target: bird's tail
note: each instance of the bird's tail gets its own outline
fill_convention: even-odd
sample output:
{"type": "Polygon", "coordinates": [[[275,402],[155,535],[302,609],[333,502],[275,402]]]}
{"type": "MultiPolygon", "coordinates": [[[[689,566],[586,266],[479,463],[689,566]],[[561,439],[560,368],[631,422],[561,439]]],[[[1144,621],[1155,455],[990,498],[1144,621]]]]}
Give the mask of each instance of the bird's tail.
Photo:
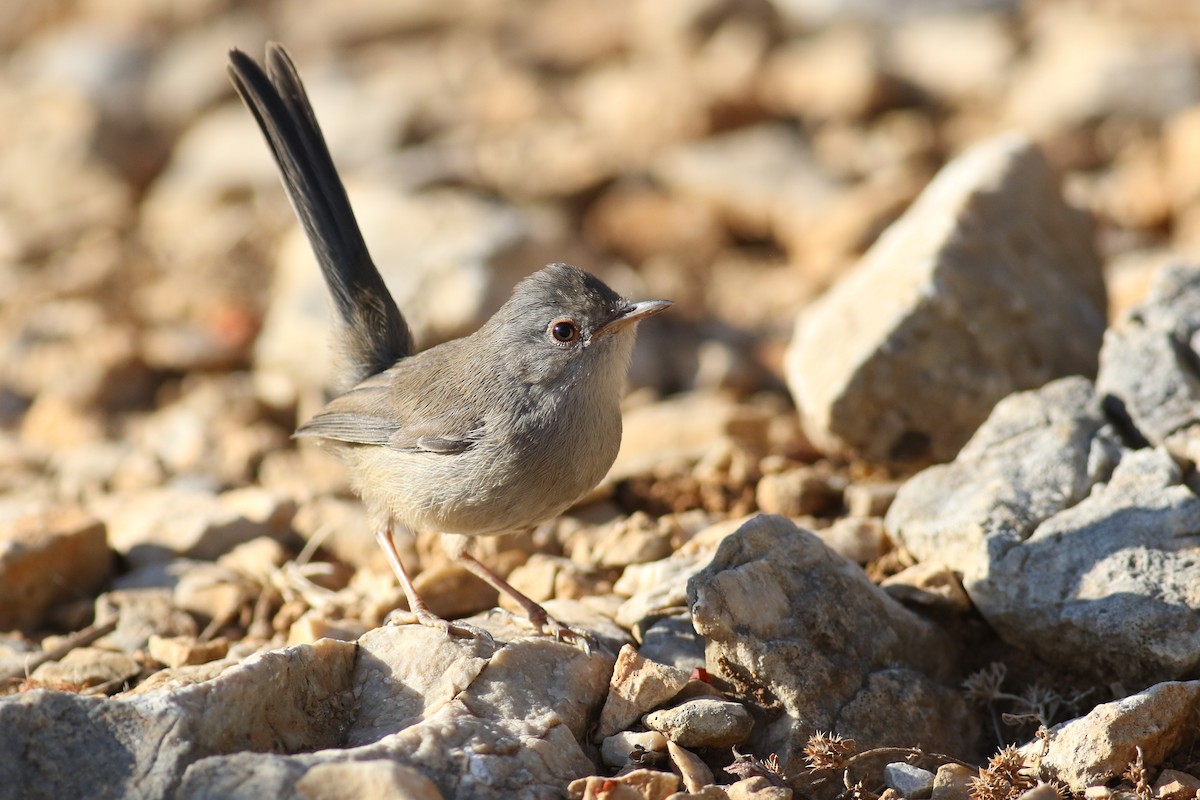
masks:
{"type": "Polygon", "coordinates": [[[256,118],[277,163],[285,189],[308,238],[328,286],[339,319],[336,342],[341,360],[341,378],[346,388],[389,367],[414,351],[410,330],[370,256],[341,181],[296,68],[282,45],[271,42],[266,49],[266,70],[238,48],[230,51],[229,72],[236,90],[256,118]]]}

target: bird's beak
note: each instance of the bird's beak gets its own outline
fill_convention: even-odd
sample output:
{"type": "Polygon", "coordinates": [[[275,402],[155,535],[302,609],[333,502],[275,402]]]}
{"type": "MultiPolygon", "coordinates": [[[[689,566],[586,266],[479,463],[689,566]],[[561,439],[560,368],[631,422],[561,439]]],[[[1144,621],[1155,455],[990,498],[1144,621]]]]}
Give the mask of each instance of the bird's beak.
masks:
{"type": "Polygon", "coordinates": [[[622,309],[618,316],[595,331],[593,339],[612,334],[631,326],[642,320],[658,313],[673,305],[673,301],[663,300],[652,300],[631,303],[622,309]]]}

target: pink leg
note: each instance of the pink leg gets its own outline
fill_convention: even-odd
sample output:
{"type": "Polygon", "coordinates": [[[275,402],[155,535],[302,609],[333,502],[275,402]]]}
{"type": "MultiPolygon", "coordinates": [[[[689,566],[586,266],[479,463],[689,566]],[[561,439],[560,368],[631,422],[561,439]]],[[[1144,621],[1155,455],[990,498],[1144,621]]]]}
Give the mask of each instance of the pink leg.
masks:
{"type": "Polygon", "coordinates": [[[522,593],[485,565],[466,552],[458,555],[458,560],[471,572],[502,593],[506,594],[519,605],[534,628],[540,632],[549,634],[557,640],[579,645],[584,652],[590,655],[591,647],[596,644],[592,636],[584,631],[572,628],[556,620],[539,604],[522,593]]]}
{"type": "MultiPolygon", "coordinates": [[[[411,578],[401,560],[395,546],[391,523],[376,532],[376,537],[406,596],[410,610],[419,624],[440,629],[448,634],[465,636],[485,640],[495,648],[493,637],[486,630],[461,622],[448,622],[432,612],[417,592],[411,578]]],[[[388,622],[392,621],[391,614],[388,622]]]]}

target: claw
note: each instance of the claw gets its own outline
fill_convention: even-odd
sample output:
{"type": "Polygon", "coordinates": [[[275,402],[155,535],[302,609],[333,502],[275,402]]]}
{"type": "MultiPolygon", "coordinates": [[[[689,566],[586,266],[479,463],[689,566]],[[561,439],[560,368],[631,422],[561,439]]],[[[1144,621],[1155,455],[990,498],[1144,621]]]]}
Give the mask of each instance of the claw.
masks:
{"type": "Polygon", "coordinates": [[[387,625],[419,624],[440,630],[448,636],[458,636],[466,638],[471,638],[485,642],[493,653],[498,648],[491,633],[482,628],[459,621],[448,621],[428,611],[424,613],[395,609],[386,616],[384,622],[387,625]]]}

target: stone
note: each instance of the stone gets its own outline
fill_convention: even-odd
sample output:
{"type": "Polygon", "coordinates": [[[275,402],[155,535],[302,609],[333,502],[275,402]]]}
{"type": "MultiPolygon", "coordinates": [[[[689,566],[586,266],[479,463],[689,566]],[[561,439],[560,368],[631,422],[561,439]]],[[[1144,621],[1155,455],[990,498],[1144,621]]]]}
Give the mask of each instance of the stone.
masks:
{"type": "Polygon", "coordinates": [[[34,670],[30,677],[40,685],[52,689],[78,691],[86,688],[115,685],[133,678],[143,669],[138,660],[125,653],[90,647],[79,647],[70,651],[59,660],[43,663],[34,670]]]}
{"type": "Polygon", "coordinates": [[[935,773],[906,762],[894,762],[885,765],[883,769],[883,777],[885,785],[894,790],[902,797],[914,800],[931,797],[935,780],[935,773]]]}
{"type": "Polygon", "coordinates": [[[224,658],[229,653],[229,641],[222,636],[206,641],[200,641],[193,637],[180,636],[164,637],[156,634],[150,636],[147,643],[147,652],[150,657],[170,668],[203,664],[224,658]]]}
{"type": "Polygon", "coordinates": [[[793,796],[792,790],[764,776],[756,776],[740,780],[730,785],[725,787],[729,800],[792,800],[793,796]]]}
{"type": "Polygon", "coordinates": [[[716,790],[716,800],[725,800],[723,792],[713,785],[715,779],[712,771],[700,757],[668,738],[666,743],[668,752],[673,768],[680,776],[686,791],[692,793],[690,797],[696,797],[698,793],[703,793],[706,787],[716,790]]]}
{"type": "Polygon", "coordinates": [[[616,621],[627,628],[632,629],[647,618],[687,609],[687,584],[691,577],[705,566],[711,556],[711,552],[703,551],[689,552],[678,551],[667,558],[627,568],[614,585],[614,593],[628,597],[619,608],[616,615],[616,621]]]}
{"type": "Polygon", "coordinates": [[[772,235],[785,240],[797,235],[796,230],[816,228],[823,212],[837,192],[836,182],[825,174],[802,138],[788,127],[775,123],[764,123],[684,144],[662,153],[653,168],[653,174],[676,193],[702,201],[716,209],[731,229],[745,236],[762,237],[772,235]]]}
{"type": "Polygon", "coordinates": [[[978,777],[978,770],[959,764],[951,763],[941,765],[936,771],[931,794],[931,800],[968,800],[974,779],[978,777]]]}
{"type": "MultiPolygon", "coordinates": [[[[321,548],[343,563],[355,567],[364,567],[381,572],[391,571],[383,551],[376,541],[361,501],[321,495],[300,503],[292,523],[295,530],[305,541],[317,540],[321,548]]],[[[416,562],[416,554],[412,547],[412,536],[395,536],[403,564],[416,562]]]]}
{"type": "Polygon", "coordinates": [[[931,609],[943,609],[958,613],[969,613],[972,609],[972,603],[958,575],[952,570],[937,561],[924,561],[902,570],[883,579],[879,586],[895,599],[911,607],[923,607],[931,609]]]}
{"type": "Polygon", "coordinates": [[[203,560],[213,559],[239,544],[261,536],[283,538],[289,533],[295,505],[277,493],[254,487],[231,490],[218,495],[200,490],[162,487],[109,494],[92,500],[90,510],[106,523],[112,547],[136,565],[168,560],[180,555],[203,560]]]}
{"type": "Polygon", "coordinates": [[[1156,800],[1192,800],[1200,796],[1200,778],[1177,770],[1169,769],[1163,769],[1155,780],[1152,789],[1156,800]]]}
{"type": "Polygon", "coordinates": [[[1200,458],[1200,390],[1194,376],[1193,358],[1200,343],[1200,267],[1192,264],[1171,264],[1156,272],[1149,294],[1142,303],[1126,312],[1105,335],[1095,389],[1103,399],[1106,409],[1117,421],[1130,425],[1151,444],[1164,446],[1181,457],[1193,460],[1200,458]]]}
{"type": "Polygon", "coordinates": [[[525,563],[514,568],[507,578],[510,584],[535,601],[541,602],[554,598],[580,599],[586,597],[608,594],[612,589],[611,581],[569,559],[534,552],[525,563]]]}
{"type": "Polygon", "coordinates": [[[624,767],[631,762],[630,754],[638,750],[661,752],[667,750],[667,738],[657,731],[645,731],[641,732],[621,731],[605,738],[601,743],[600,751],[603,763],[612,767],[624,767]]]}
{"type": "Polygon", "coordinates": [[[38,690],[0,698],[0,752],[41,752],[39,759],[0,759],[0,787],[36,787],[45,796],[84,796],[103,786],[110,796],[166,797],[175,794],[189,765],[205,756],[244,748],[290,752],[336,746],[355,706],[348,683],[354,663],[355,646],[334,641],[263,654],[227,670],[213,681],[135,695],[101,698],[38,690]]]}
{"type": "Polygon", "coordinates": [[[843,492],[847,513],[850,517],[883,517],[894,499],[900,485],[898,482],[851,483],[846,486],[843,492]]]}
{"type": "Polygon", "coordinates": [[[733,696],[744,700],[760,720],[746,746],[753,752],[777,753],[785,769],[802,763],[808,738],[820,729],[856,739],[861,749],[919,744],[933,751],[951,753],[969,751],[973,726],[960,695],[939,682],[948,680],[956,658],[952,642],[934,626],[900,606],[869,580],[861,568],[831,551],[813,534],[780,517],[757,516],[722,541],[711,563],[689,581],[688,599],[696,629],[706,640],[707,672],[728,683],[733,696]],[[767,701],[773,709],[765,716],[767,701]]]}
{"type": "Polygon", "coordinates": [[[844,480],[816,467],[802,466],[785,472],[765,475],[757,483],[755,495],[756,502],[762,513],[777,514],[790,517],[813,516],[831,516],[841,509],[843,501],[842,491],[844,480]]]}
{"type": "Polygon", "coordinates": [[[1163,450],[1141,450],[1124,457],[1106,485],[1096,487],[1088,497],[1039,524],[1030,536],[1008,548],[993,545],[986,574],[964,582],[973,602],[1001,636],[1055,663],[1140,688],[1154,682],[1192,676],[1200,666],[1200,631],[1187,627],[1200,611],[1195,565],[1200,549],[1200,502],[1173,459],[1163,450]]]}
{"type": "Polygon", "coordinates": [[[116,628],[96,642],[104,647],[132,654],[146,648],[151,636],[156,635],[164,637],[183,636],[193,637],[198,633],[195,619],[191,615],[174,604],[172,590],[158,587],[141,589],[120,589],[104,593],[96,599],[94,616],[98,620],[116,619],[116,628]]]}
{"type": "Polygon", "coordinates": [[[686,393],[674,398],[633,409],[624,415],[621,449],[604,483],[610,483],[653,471],[657,465],[697,461],[721,443],[731,439],[753,449],[765,444],[770,417],[735,402],[730,398],[717,392],[686,393]]]}
{"type": "Polygon", "coordinates": [[[667,557],[673,552],[672,539],[680,537],[680,532],[669,516],[655,519],[640,511],[600,528],[583,532],[568,542],[566,547],[572,560],[579,564],[603,569],[624,568],[631,565],[656,561],[667,557]]]}
{"type": "Polygon", "coordinates": [[[1040,522],[1083,499],[1095,484],[1107,480],[1123,451],[1101,408],[1090,381],[1080,378],[1063,378],[1036,391],[1018,393],[1003,400],[951,464],[933,466],[917,474],[902,486],[884,521],[889,536],[920,560],[935,560],[963,573],[965,584],[984,574],[989,541],[1005,542],[1028,536],[1040,522]]]}
{"type": "Polygon", "coordinates": [[[1064,203],[1052,172],[1036,148],[1022,136],[1006,135],[978,144],[946,166],[899,221],[891,225],[850,273],[799,315],[787,357],[788,382],[810,441],[827,452],[853,451],[870,460],[917,463],[950,460],[1000,399],[1017,390],[1035,387],[1064,374],[1094,374],[1105,322],[1105,291],[1089,218],[1064,203]]]}
{"type": "Polygon", "coordinates": [[[1171,455],[1160,449],[1125,450],[1120,446],[1087,380],[1066,378],[1033,392],[1006,398],[952,464],[930,468],[904,485],[886,520],[890,534],[919,559],[932,559],[962,574],[964,588],[979,611],[1005,640],[1055,663],[1140,688],[1157,681],[1186,677],[1200,665],[1200,642],[1184,621],[1195,613],[1193,531],[1200,529],[1200,504],[1171,455]]]}
{"type": "Polygon", "coordinates": [[[567,788],[567,797],[571,800],[666,800],[674,794],[679,787],[680,779],[672,773],[646,769],[639,769],[619,776],[611,778],[593,776],[572,781],[567,788]]]}
{"type": "Polygon", "coordinates": [[[596,733],[597,737],[607,737],[627,728],[644,714],[675,696],[688,683],[688,673],[681,669],[651,661],[642,656],[631,645],[624,645],[619,653],[610,682],[609,693],[602,710],[596,733]]]}
{"type": "Polygon", "coordinates": [[[236,618],[242,609],[252,606],[267,584],[255,584],[236,572],[211,562],[197,561],[178,571],[177,581],[172,590],[172,602],[178,608],[195,615],[206,622],[216,621],[219,626],[236,618]]]}
{"type": "Polygon", "coordinates": [[[933,96],[952,103],[988,102],[1004,92],[1007,77],[1018,54],[1018,41],[1004,15],[992,13],[955,13],[948,9],[944,12],[908,19],[896,26],[886,44],[885,65],[889,72],[933,96]],[[954,69],[947,69],[946,64],[953,64],[954,69]]]}
{"type": "Polygon", "coordinates": [[[328,638],[352,642],[362,637],[369,630],[368,626],[357,620],[351,619],[331,619],[315,609],[310,609],[289,626],[287,641],[289,645],[304,643],[313,643],[321,639],[328,638]]]}
{"type": "Polygon", "coordinates": [[[1008,125],[1044,136],[1063,132],[1114,113],[1153,124],[1200,101],[1200,78],[1193,67],[1190,47],[1177,31],[1142,29],[1113,14],[1091,14],[1082,9],[1066,7],[1046,10],[1030,28],[1029,54],[1017,68],[1009,86],[1005,114],[1008,125]]]}
{"type": "Polygon", "coordinates": [[[1146,767],[1160,765],[1168,755],[1195,745],[1200,724],[1200,681],[1161,683],[1137,694],[1097,706],[1085,715],[1052,727],[1047,739],[1034,741],[1020,748],[1022,753],[1041,779],[1062,781],[1074,792],[1081,792],[1088,787],[1107,783],[1121,776],[1135,758],[1139,747],[1146,767]]]}
{"type": "Polygon", "coordinates": [[[877,107],[883,94],[884,76],[881,69],[881,50],[878,39],[866,26],[838,25],[814,32],[812,36],[794,38],[773,51],[766,63],[761,88],[767,107],[779,113],[828,120],[859,119],[877,107]]]}
{"type": "Polygon", "coordinates": [[[414,768],[383,758],[366,761],[330,762],[315,765],[295,782],[296,795],[305,798],[321,798],[331,800],[442,800],[443,796],[434,782],[414,768]]]}
{"type": "Polygon", "coordinates": [[[878,517],[857,517],[850,516],[837,519],[831,525],[816,532],[823,542],[834,551],[858,564],[866,564],[879,558],[891,548],[891,544],[887,537],[883,520],[878,517]]]}
{"type": "Polygon", "coordinates": [[[47,611],[56,605],[90,595],[101,587],[110,577],[112,562],[104,524],[78,507],[64,507],[23,515],[2,524],[6,532],[0,536],[0,630],[32,629],[40,625],[47,611]]]}
{"type": "Polygon", "coordinates": [[[696,632],[689,613],[682,611],[672,615],[656,619],[643,629],[639,631],[641,644],[638,651],[646,659],[679,668],[689,672],[705,666],[705,642],[696,632]]]}
{"type": "Polygon", "coordinates": [[[739,744],[746,739],[754,725],[753,717],[740,703],[708,697],[686,701],[679,705],[659,710],[646,715],[643,719],[645,725],[664,734],[670,741],[687,748],[725,748],[739,744]]]}

